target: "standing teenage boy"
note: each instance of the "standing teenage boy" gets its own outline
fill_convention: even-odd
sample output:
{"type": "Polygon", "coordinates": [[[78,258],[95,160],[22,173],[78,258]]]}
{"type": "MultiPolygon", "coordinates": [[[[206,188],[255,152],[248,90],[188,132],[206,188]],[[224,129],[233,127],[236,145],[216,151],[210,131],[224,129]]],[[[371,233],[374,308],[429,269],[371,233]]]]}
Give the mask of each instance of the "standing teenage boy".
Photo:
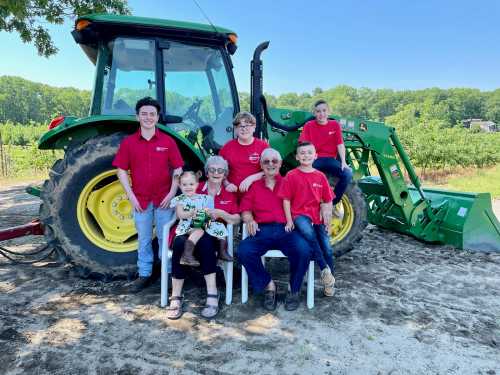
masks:
{"type": "Polygon", "coordinates": [[[237,138],[229,141],[223,146],[219,153],[228,163],[229,167],[229,173],[225,182],[226,190],[233,192],[239,191],[239,196],[240,200],[244,192],[247,192],[252,183],[261,179],[263,175],[259,165],[260,156],[263,150],[269,147],[268,142],[254,137],[254,133],[256,129],[256,119],[250,112],[239,112],[233,120],[233,124],[237,138]]]}
{"type": "Polygon", "coordinates": [[[285,227],[285,231],[291,231],[295,228],[310,244],[313,249],[312,259],[317,263],[321,271],[321,281],[324,287],[324,296],[333,296],[335,280],[333,276],[334,269],[333,252],[329,242],[329,237],[327,229],[330,225],[333,195],[325,175],[312,166],[317,157],[314,145],[306,142],[298,144],[296,151],[296,159],[301,163],[298,167],[288,172],[277,194],[283,199],[283,205],[287,223],[285,227]]]}
{"type": "Polygon", "coordinates": [[[313,167],[330,176],[334,176],[339,179],[335,186],[334,191],[335,196],[332,203],[335,205],[339,202],[352,179],[352,172],[345,159],[346,151],[342,136],[342,129],[337,121],[328,119],[330,112],[330,108],[326,101],[322,100],[315,101],[313,112],[316,119],[307,122],[304,126],[299,138],[299,142],[309,142],[314,145],[318,156],[313,165],[313,167]],[[340,161],[336,159],[339,156],[340,161]]]}
{"type": "Polygon", "coordinates": [[[134,221],[138,236],[138,258],[137,263],[139,276],[131,285],[131,291],[137,292],[149,286],[153,262],[152,239],[153,221],[157,229],[160,248],[162,243],[162,227],[176,214],[169,207],[170,200],[175,196],[178,186],[178,177],[182,171],[183,161],[175,141],[156,127],[159,119],[160,105],[156,100],[149,97],[145,97],[136,103],[136,117],[140,125],[139,131],[123,139],[112,165],[118,168],[117,175],[134,209],[134,221]],[[132,187],[129,182],[128,171],[130,171],[132,187]]]}

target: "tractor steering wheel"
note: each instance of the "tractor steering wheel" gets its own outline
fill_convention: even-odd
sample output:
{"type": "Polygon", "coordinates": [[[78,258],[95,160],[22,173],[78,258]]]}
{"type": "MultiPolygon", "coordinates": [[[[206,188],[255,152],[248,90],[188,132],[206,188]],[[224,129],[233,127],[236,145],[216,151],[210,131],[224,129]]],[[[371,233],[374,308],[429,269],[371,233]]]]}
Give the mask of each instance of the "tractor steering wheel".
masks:
{"type": "Polygon", "coordinates": [[[193,102],[189,107],[184,114],[180,116],[182,118],[182,122],[173,124],[170,126],[173,130],[178,132],[183,131],[188,131],[190,137],[195,137],[200,127],[204,125],[203,121],[200,118],[198,114],[201,106],[202,101],[198,99],[193,102]],[[186,120],[191,120],[187,122],[186,120]]]}
{"type": "Polygon", "coordinates": [[[199,111],[201,107],[202,101],[201,99],[195,99],[192,104],[187,110],[183,116],[182,115],[183,119],[190,119],[198,128],[205,124],[203,122],[199,116],[199,111]]]}

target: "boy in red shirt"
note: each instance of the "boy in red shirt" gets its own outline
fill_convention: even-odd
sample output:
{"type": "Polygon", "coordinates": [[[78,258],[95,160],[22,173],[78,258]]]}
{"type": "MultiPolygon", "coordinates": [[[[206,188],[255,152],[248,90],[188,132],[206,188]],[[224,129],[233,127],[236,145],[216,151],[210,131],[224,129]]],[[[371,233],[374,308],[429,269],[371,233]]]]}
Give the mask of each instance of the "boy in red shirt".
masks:
{"type": "Polygon", "coordinates": [[[341,127],[337,121],[327,119],[330,114],[330,109],[326,101],[322,100],[318,100],[314,105],[314,111],[315,120],[310,121],[305,124],[299,138],[299,142],[310,142],[315,146],[318,156],[312,166],[330,176],[334,176],[339,179],[335,186],[334,191],[335,196],[332,203],[334,206],[339,202],[352,179],[352,172],[345,159],[346,152],[343,140],[341,127]],[[337,154],[341,160],[337,160],[337,154]]]}
{"type": "Polygon", "coordinates": [[[333,195],[326,176],[312,166],[317,157],[314,145],[307,142],[298,144],[296,151],[296,159],[301,163],[298,167],[288,172],[280,188],[278,195],[283,198],[283,205],[287,222],[284,230],[291,231],[296,228],[303,237],[310,243],[313,250],[312,258],[318,265],[321,271],[321,280],[324,287],[324,295],[333,297],[335,280],[332,273],[334,269],[333,252],[329,242],[329,235],[326,228],[330,228],[333,195]]]}
{"type": "Polygon", "coordinates": [[[250,112],[239,112],[233,120],[233,124],[237,138],[229,141],[223,146],[219,153],[228,163],[229,167],[229,173],[225,182],[226,190],[233,192],[238,192],[243,193],[247,192],[252,183],[262,178],[263,174],[261,170],[259,162],[262,151],[270,146],[263,140],[255,138],[254,134],[256,126],[256,119],[250,112]]]}
{"type": "Polygon", "coordinates": [[[112,165],[117,168],[117,176],[123,187],[133,208],[134,223],[138,234],[138,258],[137,263],[139,277],[131,284],[131,291],[137,292],[150,285],[153,261],[152,240],[153,222],[157,229],[157,234],[161,249],[163,226],[175,216],[174,210],[169,208],[170,200],[175,196],[178,186],[177,178],[182,171],[183,161],[175,141],[156,127],[159,119],[160,105],[155,99],[147,97],[138,101],[136,105],[136,117],[140,125],[137,132],[125,138],[120,145],[112,165]],[[128,171],[130,171],[131,186],[129,180],[128,171]]]}

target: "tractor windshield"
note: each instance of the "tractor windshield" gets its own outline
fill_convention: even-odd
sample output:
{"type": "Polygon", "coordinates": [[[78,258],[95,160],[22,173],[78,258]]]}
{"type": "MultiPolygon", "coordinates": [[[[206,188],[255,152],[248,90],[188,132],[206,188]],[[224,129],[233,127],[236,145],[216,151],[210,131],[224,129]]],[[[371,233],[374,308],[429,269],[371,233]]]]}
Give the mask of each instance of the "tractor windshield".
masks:
{"type": "Polygon", "coordinates": [[[235,107],[230,82],[221,50],[215,47],[193,45],[181,42],[165,41],[158,43],[154,40],[127,38],[116,38],[107,44],[108,52],[104,72],[103,89],[101,107],[101,114],[135,114],[134,110],[137,100],[147,95],[158,99],[164,98],[163,106],[167,115],[182,116],[182,123],[168,125],[169,127],[188,139],[192,144],[209,153],[217,152],[221,145],[232,138],[231,121],[234,115],[235,107]],[[163,87],[157,87],[157,70],[163,77],[163,87]],[[162,66],[158,68],[156,62],[161,62],[162,66]]]}

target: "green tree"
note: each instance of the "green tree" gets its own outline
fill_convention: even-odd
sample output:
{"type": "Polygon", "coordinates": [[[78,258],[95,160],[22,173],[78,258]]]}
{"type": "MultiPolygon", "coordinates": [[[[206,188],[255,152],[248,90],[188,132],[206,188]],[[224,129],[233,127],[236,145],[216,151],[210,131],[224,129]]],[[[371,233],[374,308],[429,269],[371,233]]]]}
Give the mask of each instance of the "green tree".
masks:
{"type": "Polygon", "coordinates": [[[58,49],[53,43],[52,39],[47,29],[43,25],[47,23],[56,24],[62,24],[65,19],[92,13],[108,13],[129,14],[129,9],[126,0],[0,0],[0,31],[13,32],[17,32],[24,43],[34,43],[39,55],[47,57],[56,53],[58,49]]]}
{"type": "Polygon", "coordinates": [[[9,121],[22,124],[27,124],[31,121],[39,123],[47,123],[53,118],[59,115],[70,115],[81,117],[88,115],[90,100],[90,92],[85,90],[80,90],[72,88],[57,88],[42,84],[29,81],[18,77],[2,76],[0,79],[0,122],[5,122],[9,121]]]}
{"type": "Polygon", "coordinates": [[[489,120],[494,121],[500,127],[500,89],[498,89],[489,94],[485,102],[485,118],[489,120]]]}

